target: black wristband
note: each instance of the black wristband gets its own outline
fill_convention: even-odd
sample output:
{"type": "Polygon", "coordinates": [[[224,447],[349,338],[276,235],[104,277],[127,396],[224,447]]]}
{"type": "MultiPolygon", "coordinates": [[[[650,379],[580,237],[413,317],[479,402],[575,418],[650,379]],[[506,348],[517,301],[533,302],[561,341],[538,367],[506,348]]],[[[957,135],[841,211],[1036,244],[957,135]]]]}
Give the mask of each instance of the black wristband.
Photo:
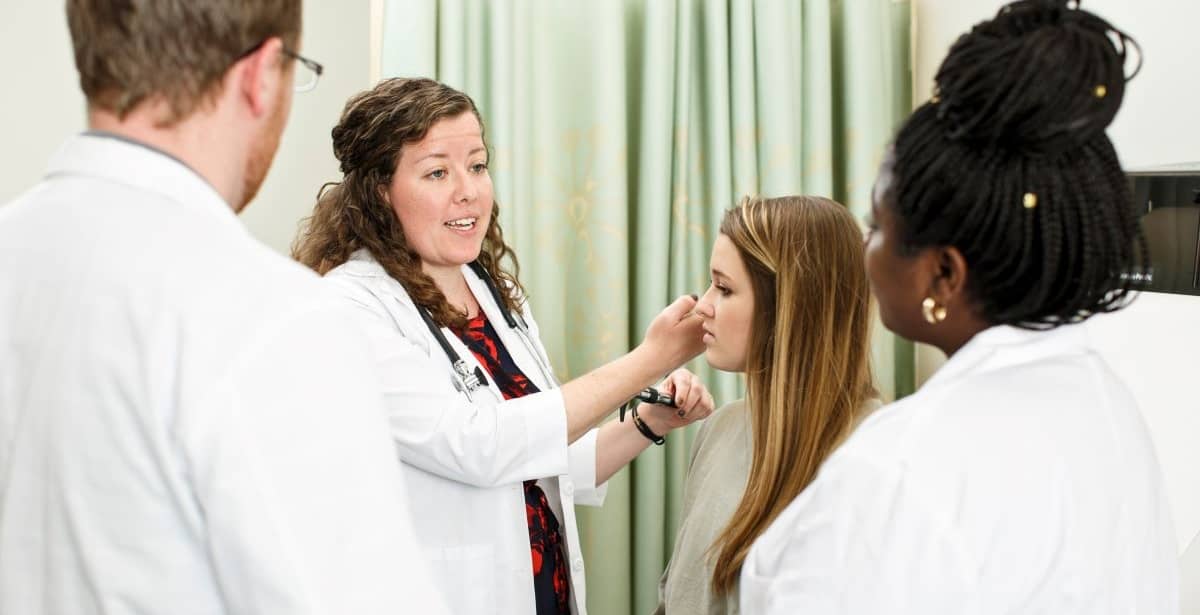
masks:
{"type": "Polygon", "coordinates": [[[643,420],[639,416],[637,412],[637,407],[635,406],[631,412],[632,418],[635,426],[640,433],[656,445],[663,445],[665,442],[665,437],[655,434],[643,420]]]}

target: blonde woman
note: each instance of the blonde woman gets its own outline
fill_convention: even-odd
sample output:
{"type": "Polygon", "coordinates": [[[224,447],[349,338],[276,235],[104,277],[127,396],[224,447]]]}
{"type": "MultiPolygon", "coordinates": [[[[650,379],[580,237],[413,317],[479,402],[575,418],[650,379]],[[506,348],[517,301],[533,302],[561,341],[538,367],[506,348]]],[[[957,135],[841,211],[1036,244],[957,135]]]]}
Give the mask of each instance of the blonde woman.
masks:
{"type": "Polygon", "coordinates": [[[750,545],[813,479],[822,461],[850,432],[859,419],[878,405],[869,366],[869,291],[863,263],[862,234],[856,221],[844,206],[824,198],[795,196],[769,199],[746,199],[725,214],[711,256],[711,285],[695,308],[703,323],[706,360],[716,369],[747,374],[747,399],[728,404],[706,421],[697,437],[685,487],[682,517],[671,561],[661,579],[659,613],[738,613],[738,577],[750,545]]]}

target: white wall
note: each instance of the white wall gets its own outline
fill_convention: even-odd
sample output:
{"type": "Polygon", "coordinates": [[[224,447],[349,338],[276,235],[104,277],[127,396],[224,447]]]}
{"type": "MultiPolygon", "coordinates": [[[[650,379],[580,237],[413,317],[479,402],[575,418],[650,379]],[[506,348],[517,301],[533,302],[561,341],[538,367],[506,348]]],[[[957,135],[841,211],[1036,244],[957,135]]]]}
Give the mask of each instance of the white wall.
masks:
{"type": "MultiPolygon", "coordinates": [[[[1200,303],[1200,298],[1145,293],[1127,310],[1088,322],[1102,352],[1138,397],[1163,464],[1182,551],[1191,546],[1184,556],[1185,613],[1200,615],[1200,483],[1200,303]]],[[[1200,3],[1195,0],[1088,0],[1083,7],[1098,13],[1139,41],[1146,61],[1141,73],[1130,83],[1125,102],[1110,131],[1124,165],[1129,168],[1200,160],[1200,83],[1193,65],[1200,56],[1200,37],[1195,37],[1194,26],[1200,23],[1200,3]]],[[[915,98],[928,98],[937,67],[952,42],[972,25],[995,14],[1004,3],[999,0],[916,0],[915,98]]],[[[926,366],[937,362],[926,355],[926,366]]]]}
{"type": "MultiPolygon", "coordinates": [[[[1194,65],[1200,54],[1200,37],[1195,36],[1195,27],[1200,21],[1200,3],[1195,0],[1088,0],[1083,7],[1102,16],[1137,40],[1144,52],[1146,62],[1141,72],[1131,83],[1121,112],[1110,129],[1110,134],[1117,146],[1124,165],[1129,168],[1160,164],[1200,160],[1200,84],[1194,65]]],[[[931,93],[934,74],[950,45],[974,24],[992,16],[1005,2],[998,0],[916,0],[915,98],[922,100],[931,93]]]]}
{"type": "Polygon", "coordinates": [[[41,175],[48,159],[66,137],[84,128],[83,98],[79,90],[65,18],[64,3],[41,0],[3,0],[3,15],[0,19],[0,58],[4,58],[4,75],[0,79],[0,203],[5,203],[34,183],[41,175]]]}
{"type": "MultiPolygon", "coordinates": [[[[295,234],[298,221],[311,211],[320,183],[340,177],[331,150],[330,133],[348,96],[369,86],[370,3],[311,0],[305,3],[302,54],[324,64],[326,73],[315,90],[295,95],[290,121],[272,169],[259,195],[241,216],[255,236],[284,253],[295,234]]],[[[0,23],[0,58],[5,58],[0,97],[0,203],[6,202],[39,180],[48,158],[67,137],[85,129],[84,98],[79,91],[63,3],[45,0],[0,0],[4,11],[0,23]]]]}

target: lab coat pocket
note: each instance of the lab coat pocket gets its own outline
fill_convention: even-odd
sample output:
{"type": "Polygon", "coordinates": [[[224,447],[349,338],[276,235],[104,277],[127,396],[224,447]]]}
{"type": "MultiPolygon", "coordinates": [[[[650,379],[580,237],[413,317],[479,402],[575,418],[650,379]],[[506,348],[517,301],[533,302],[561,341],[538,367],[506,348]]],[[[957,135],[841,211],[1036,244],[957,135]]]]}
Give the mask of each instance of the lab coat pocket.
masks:
{"type": "Polygon", "coordinates": [[[451,613],[487,613],[493,610],[499,598],[496,594],[501,567],[495,557],[493,544],[481,543],[426,549],[434,577],[451,613]]]}

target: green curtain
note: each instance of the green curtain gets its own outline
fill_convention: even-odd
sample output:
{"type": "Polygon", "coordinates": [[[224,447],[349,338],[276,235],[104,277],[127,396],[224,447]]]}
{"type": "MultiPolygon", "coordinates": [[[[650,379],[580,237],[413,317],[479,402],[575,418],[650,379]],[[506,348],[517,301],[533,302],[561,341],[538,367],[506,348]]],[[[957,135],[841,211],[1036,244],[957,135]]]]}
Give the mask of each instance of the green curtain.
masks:
{"type": "MultiPolygon", "coordinates": [[[[909,0],[603,0],[388,0],[384,8],[383,76],[431,76],[469,93],[484,114],[503,229],[521,261],[521,275],[557,373],[568,379],[628,351],[657,311],[676,296],[706,289],[708,257],[720,216],[743,195],[819,194],[833,197],[861,216],[870,208],[870,191],[885,144],[910,108],[909,0]]],[[[579,508],[588,579],[588,610],[594,615],[646,614],[656,602],[657,582],[671,551],[693,428],[670,435],[666,447],[653,447],[611,481],[604,508],[579,508]]],[[[890,399],[912,391],[912,347],[876,327],[873,357],[881,391],[890,399]]],[[[714,372],[698,360],[692,367],[706,379],[719,404],[740,397],[744,386],[737,376],[714,372]]]]}

